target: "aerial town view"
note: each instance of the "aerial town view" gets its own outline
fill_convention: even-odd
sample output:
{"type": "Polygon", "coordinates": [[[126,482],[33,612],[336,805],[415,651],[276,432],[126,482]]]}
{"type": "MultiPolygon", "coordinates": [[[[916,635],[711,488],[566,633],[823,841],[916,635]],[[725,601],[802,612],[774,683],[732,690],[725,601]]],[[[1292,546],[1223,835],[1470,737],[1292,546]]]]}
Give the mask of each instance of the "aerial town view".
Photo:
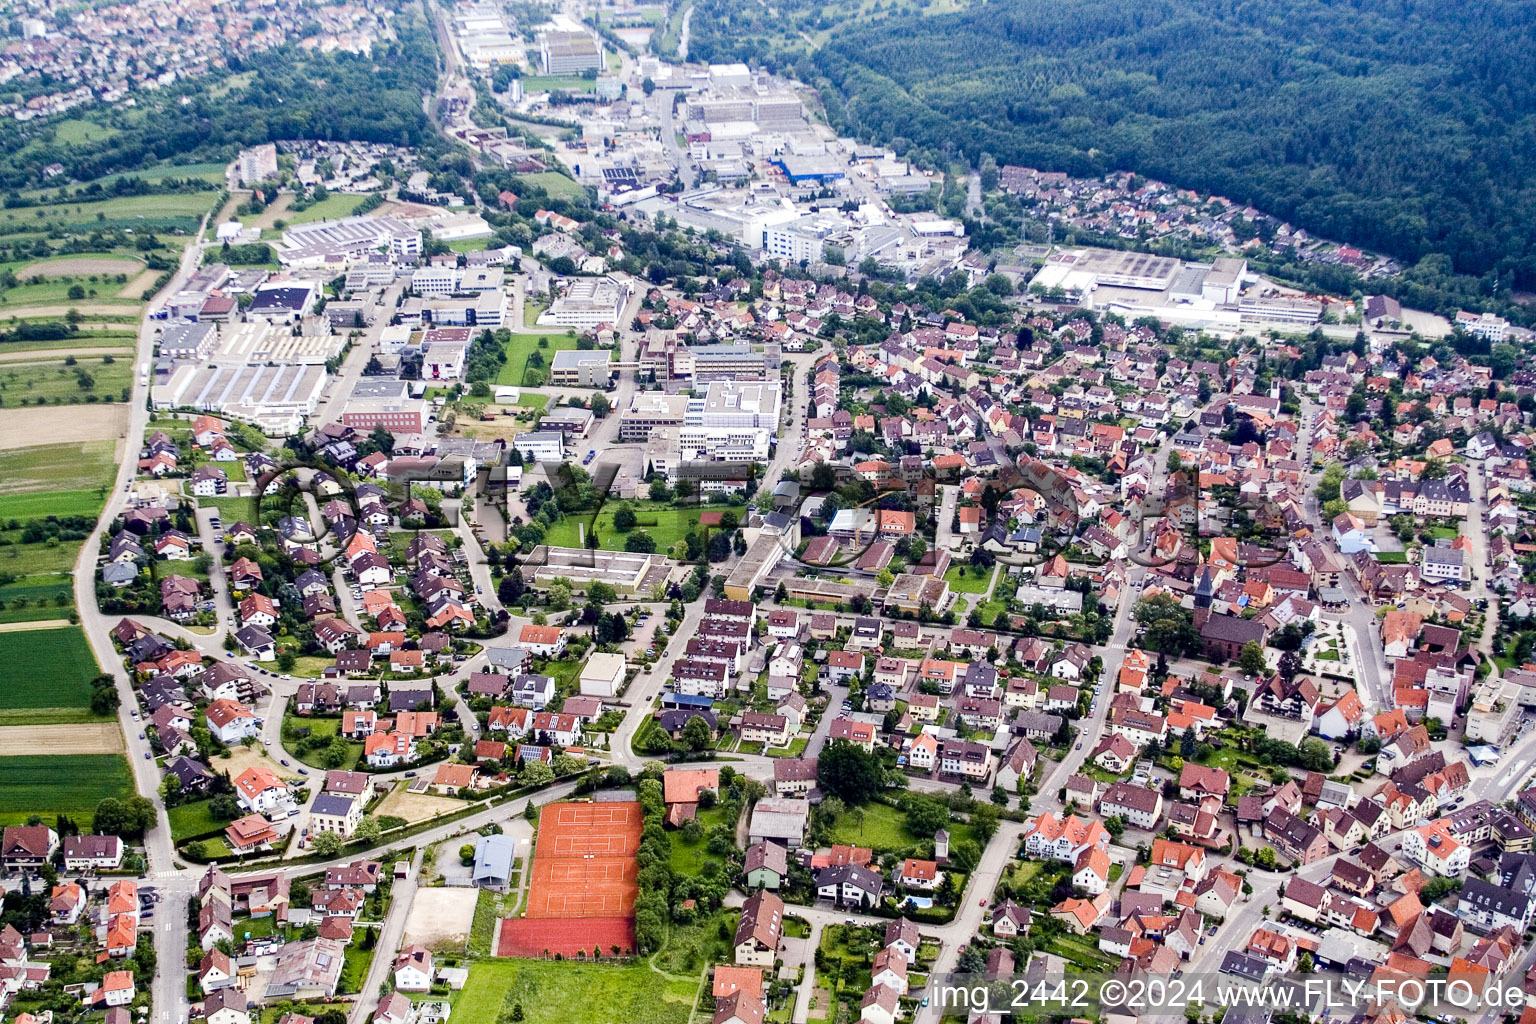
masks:
{"type": "Polygon", "coordinates": [[[1186,1021],[1190,1024],[1536,1024],[1536,145],[1536,8],[1510,0],[1480,6],[1099,0],[223,0],[7,0],[0,38],[0,1022],[6,1024],[839,1024],[1186,1021]]]}

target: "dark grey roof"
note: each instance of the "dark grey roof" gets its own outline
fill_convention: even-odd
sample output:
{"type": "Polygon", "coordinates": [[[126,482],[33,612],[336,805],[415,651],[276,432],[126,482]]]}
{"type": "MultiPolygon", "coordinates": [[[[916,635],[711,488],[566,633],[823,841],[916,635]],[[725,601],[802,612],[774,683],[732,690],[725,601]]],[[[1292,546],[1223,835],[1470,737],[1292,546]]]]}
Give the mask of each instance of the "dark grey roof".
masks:
{"type": "Polygon", "coordinates": [[[333,793],[322,793],[315,798],[311,808],[311,814],[318,814],[336,817],[346,817],[351,811],[354,802],[352,797],[333,793]]]}

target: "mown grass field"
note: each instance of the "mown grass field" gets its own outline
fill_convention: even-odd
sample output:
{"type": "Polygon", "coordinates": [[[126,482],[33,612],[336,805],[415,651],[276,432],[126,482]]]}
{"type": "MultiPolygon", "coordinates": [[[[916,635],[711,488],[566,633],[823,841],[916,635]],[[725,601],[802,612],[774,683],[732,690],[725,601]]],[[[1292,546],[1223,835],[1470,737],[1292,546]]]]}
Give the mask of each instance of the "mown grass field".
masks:
{"type": "Polygon", "coordinates": [[[58,721],[60,715],[74,715],[75,722],[92,719],[89,707],[91,690],[90,681],[100,670],[80,626],[0,633],[0,665],[5,666],[6,685],[0,689],[0,724],[29,724],[35,714],[48,713],[51,721],[58,721]]]}
{"type": "Polygon", "coordinates": [[[955,566],[946,571],[944,578],[950,585],[951,590],[961,593],[972,594],[986,594],[989,590],[995,569],[981,569],[971,566],[955,566]]]}
{"type": "Polygon", "coordinates": [[[454,1024],[495,1024],[519,1004],[528,1024],[611,1024],[620,1020],[630,1024],[687,1024],[703,977],[680,978],[655,972],[645,962],[624,965],[526,960],[478,961],[471,966],[469,978],[453,1005],[454,1024]]]}
{"type": "Polygon", "coordinates": [[[284,213],[282,219],[291,225],[302,224],[331,219],[339,219],[352,216],[355,208],[362,202],[364,197],[352,194],[336,193],[321,200],[300,211],[290,210],[284,213]]]}
{"type": "Polygon", "coordinates": [[[75,755],[0,757],[0,825],[21,824],[33,813],[51,822],[58,813],[74,818],[86,827],[98,802],[109,797],[125,799],[136,794],[126,758],[113,754],[83,754],[75,755]]]}
{"type": "MultiPolygon", "coordinates": [[[[657,552],[664,552],[697,526],[702,508],[677,508],[667,505],[653,505],[649,503],[634,503],[632,507],[640,524],[631,533],[646,532],[655,540],[657,552]]],[[[595,518],[600,549],[622,551],[629,535],[614,529],[613,518],[616,507],[612,502],[595,518]]],[[[581,546],[578,542],[578,523],[588,523],[590,516],[577,513],[563,518],[552,527],[544,539],[548,544],[571,547],[581,546]]],[[[579,462],[585,451],[574,453],[573,457],[579,462]]]]}
{"type": "Polygon", "coordinates": [[[519,175],[519,179],[527,184],[541,186],[551,198],[580,199],[586,197],[586,190],[579,184],[564,174],[553,170],[519,175]]]}
{"type": "Polygon", "coordinates": [[[542,357],[544,365],[536,368],[542,375],[542,381],[548,382],[549,368],[557,351],[573,350],[578,346],[575,335],[552,329],[546,334],[513,334],[506,347],[507,360],[494,383],[503,386],[524,386],[529,357],[537,351],[542,357]],[[548,343],[541,348],[539,341],[542,337],[548,343]]]}
{"type": "Polygon", "coordinates": [[[116,474],[115,441],[88,441],[35,446],[0,451],[0,519],[26,519],[50,516],[96,515],[104,503],[106,491],[116,474]]]}
{"type": "Polygon", "coordinates": [[[211,800],[194,801],[171,808],[167,811],[173,839],[178,843],[187,839],[211,833],[222,829],[228,823],[213,818],[208,809],[211,800]]]}

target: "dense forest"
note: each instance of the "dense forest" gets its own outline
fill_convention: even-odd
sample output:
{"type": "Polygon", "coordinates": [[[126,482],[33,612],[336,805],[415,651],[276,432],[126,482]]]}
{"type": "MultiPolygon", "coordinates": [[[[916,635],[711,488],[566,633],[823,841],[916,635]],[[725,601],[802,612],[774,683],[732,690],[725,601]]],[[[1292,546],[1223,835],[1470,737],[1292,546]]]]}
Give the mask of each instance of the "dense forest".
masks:
{"type": "Polygon", "coordinates": [[[94,142],[56,143],[52,124],[6,122],[0,126],[0,189],[30,188],[44,183],[43,167],[58,161],[70,179],[85,181],[170,160],[180,163],[227,160],[243,146],[284,139],[312,138],[417,145],[439,138],[424,112],[422,97],[434,87],[438,57],[435,41],[419,15],[403,13],[395,19],[399,40],[376,44],[371,57],[340,52],[319,53],[290,46],[262,53],[233,65],[225,76],[191,79],[141,97],[137,107],[96,108],[71,115],[88,118],[114,130],[111,135],[94,142]]]}
{"type": "Polygon", "coordinates": [[[757,2],[702,0],[692,21],[692,55],[705,60],[756,59],[818,85],[833,124],[859,137],[955,154],[1090,175],[1123,168],[1246,202],[1321,234],[1391,253],[1410,263],[1430,254],[1448,255],[1458,272],[1481,276],[1485,293],[1536,287],[1536,47],[1536,5],[1510,0],[1468,4],[1445,0],[995,0],[956,13],[924,16],[890,0],[854,16],[833,14],[811,0],[788,0],[769,11],[757,2]]]}

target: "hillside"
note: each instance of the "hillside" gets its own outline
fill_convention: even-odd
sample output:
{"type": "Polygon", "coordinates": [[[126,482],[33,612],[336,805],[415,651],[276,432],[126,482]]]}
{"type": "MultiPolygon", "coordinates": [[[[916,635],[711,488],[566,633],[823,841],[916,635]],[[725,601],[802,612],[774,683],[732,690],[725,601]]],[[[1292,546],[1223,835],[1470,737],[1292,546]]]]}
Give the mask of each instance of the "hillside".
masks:
{"type": "Polygon", "coordinates": [[[1536,6],[1504,0],[1471,6],[1442,0],[1217,0],[996,0],[953,14],[916,13],[894,2],[836,18],[795,0],[767,15],[757,3],[706,0],[693,20],[694,54],[705,59],[764,57],[823,87],[829,114],[842,130],[926,148],[1084,174],[1125,168],[1248,202],[1318,233],[1386,251],[1410,262],[1428,254],[1446,253],[1463,273],[1486,275],[1485,288],[1536,285],[1536,66],[1536,6]]]}

